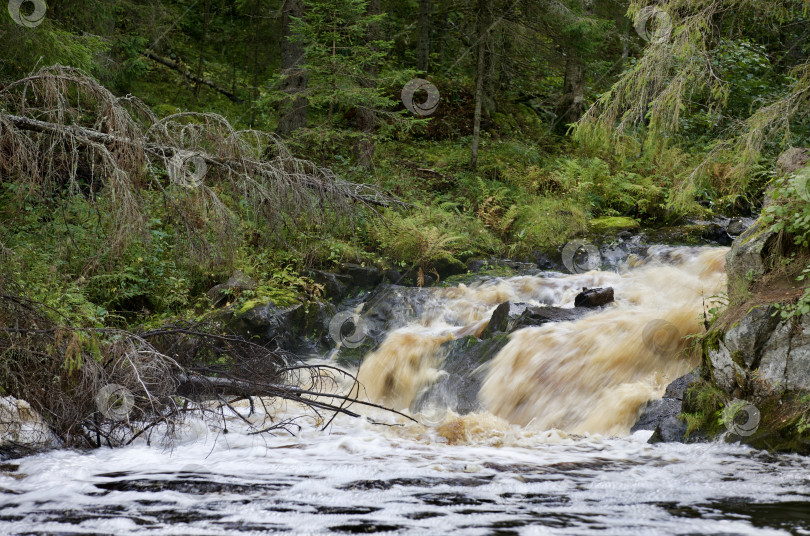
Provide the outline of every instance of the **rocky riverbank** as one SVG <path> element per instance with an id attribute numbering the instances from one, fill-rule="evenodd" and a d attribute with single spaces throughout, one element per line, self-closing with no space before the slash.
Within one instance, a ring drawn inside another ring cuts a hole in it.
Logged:
<path id="1" fill-rule="evenodd" d="M 695 373 L 680 379 L 670 386 L 664 399 L 648 404 L 635 429 L 655 429 L 651 441 L 694 441 L 722 437 L 729 441 L 740 441 L 762 449 L 810 453 L 810 317 L 799 314 L 783 315 L 805 292 L 806 282 L 797 279 L 807 264 L 807 253 L 794 245 L 791 236 L 773 231 L 764 217 L 735 239 L 727 256 L 726 267 L 729 283 L 728 306 L 715 320 L 701 342 L 701 365 Z M 792 149 L 780 158 L 780 174 L 794 173 L 808 163 L 808 150 Z"/>

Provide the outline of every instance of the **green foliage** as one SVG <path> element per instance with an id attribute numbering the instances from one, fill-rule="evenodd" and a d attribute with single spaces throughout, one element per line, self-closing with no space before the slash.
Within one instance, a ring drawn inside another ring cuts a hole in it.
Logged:
<path id="1" fill-rule="evenodd" d="M 785 231 L 793 237 L 796 245 L 806 248 L 810 247 L 810 189 L 810 166 L 803 168 L 791 176 L 779 180 L 771 194 L 774 201 L 766 210 L 764 219 L 766 223 L 771 223 L 771 230 L 775 232 Z"/>
<path id="2" fill-rule="evenodd" d="M 640 218 L 653 219 L 661 214 L 665 206 L 665 190 L 663 185 L 656 183 L 654 177 L 637 173 L 629 169 L 619 169 L 614 172 L 608 162 L 598 158 L 564 158 L 557 162 L 555 172 L 559 183 L 575 197 L 583 200 L 590 214 L 603 216 L 630 215 Z"/>
<path id="3" fill-rule="evenodd" d="M 513 242 L 510 247 L 510 254 L 528 254 L 540 249 L 563 243 L 573 236 L 586 229 L 586 214 L 575 200 L 549 197 L 537 197 L 529 205 L 518 208 L 512 234 Z"/>
<path id="4" fill-rule="evenodd" d="M 439 260 L 490 254 L 498 247 L 498 241 L 476 221 L 456 211 L 450 211 L 439 207 L 422 205 L 406 216 L 394 211 L 385 211 L 385 221 L 369 230 L 371 236 L 386 255 L 402 267 L 419 267 L 427 271 Z"/>

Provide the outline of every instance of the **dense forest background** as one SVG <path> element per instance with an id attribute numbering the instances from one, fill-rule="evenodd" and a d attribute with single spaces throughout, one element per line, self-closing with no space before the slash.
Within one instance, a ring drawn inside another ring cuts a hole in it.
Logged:
<path id="1" fill-rule="evenodd" d="M 281 305 L 323 294 L 308 269 L 335 269 L 343 262 L 409 269 L 416 285 L 462 269 L 468 258 L 496 256 L 528 260 L 613 217 L 631 218 L 645 226 L 673 225 L 714 215 L 750 216 L 760 210 L 776 156 L 787 147 L 808 145 L 807 107 L 810 92 L 808 3 L 798 0 L 670 0 L 650 5 L 640 0 L 168 0 L 158 1 L 12 1 L 0 18 L 0 242 L 4 276 L 69 323 L 97 327 L 160 323 L 173 318 L 202 318 L 213 306 L 206 292 L 238 271 L 259 283 L 228 297 L 237 311 L 266 299 Z M 137 152 L 121 140 L 144 136 Z"/>

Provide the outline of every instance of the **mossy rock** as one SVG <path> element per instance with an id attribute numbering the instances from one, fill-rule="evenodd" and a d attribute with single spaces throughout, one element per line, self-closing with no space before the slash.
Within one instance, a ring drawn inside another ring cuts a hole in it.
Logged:
<path id="1" fill-rule="evenodd" d="M 667 227 L 646 231 L 647 239 L 650 243 L 659 243 L 673 245 L 700 245 L 706 243 L 705 235 L 709 226 L 698 224 Z"/>
<path id="2" fill-rule="evenodd" d="M 605 217 L 593 219 L 589 223 L 589 229 L 593 232 L 603 234 L 601 233 L 618 232 L 628 230 L 632 231 L 637 230 L 640 228 L 639 222 L 629 217 L 618 216 L 616 217 Z"/>

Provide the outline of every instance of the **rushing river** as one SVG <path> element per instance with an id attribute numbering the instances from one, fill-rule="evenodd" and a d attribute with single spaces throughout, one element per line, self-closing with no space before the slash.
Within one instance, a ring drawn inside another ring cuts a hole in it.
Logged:
<path id="1" fill-rule="evenodd" d="M 249 435 L 240 420 L 232 419 L 225 434 L 200 421 L 188 420 L 171 445 L 141 443 L 120 449 L 88 452 L 55 451 L 0 464 L 0 534 L 360 534 L 377 533 L 501 535 L 520 534 L 687 535 L 810 534 L 810 458 L 766 453 L 727 443 L 647 445 L 650 432 L 628 433 L 644 402 L 661 395 L 667 383 L 696 365 L 681 337 L 701 331 L 703 311 L 725 284 L 722 250 L 670 250 L 628 263 L 618 272 L 591 272 L 570 276 L 547 274 L 498 279 L 432 291 L 426 307 L 390 334 L 358 371 L 369 399 L 411 413 L 418 423 L 377 411 L 365 411 L 369 419 L 336 418 L 326 429 L 293 403 L 278 409 L 277 417 L 298 417 L 298 434 Z M 482 333 L 494 308 L 504 301 L 571 307 L 580 287 L 613 286 L 617 303 L 577 320 L 522 329 L 487 363 L 475 372 L 481 379 L 475 412 L 458 415 L 453 392 L 446 392 L 417 407 L 414 403 L 443 376 L 441 344 L 460 336 Z M 649 326 L 675 326 L 676 339 Z M 237 407 L 249 419 L 248 404 Z"/>

